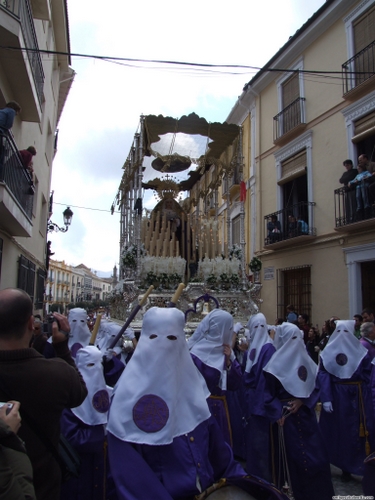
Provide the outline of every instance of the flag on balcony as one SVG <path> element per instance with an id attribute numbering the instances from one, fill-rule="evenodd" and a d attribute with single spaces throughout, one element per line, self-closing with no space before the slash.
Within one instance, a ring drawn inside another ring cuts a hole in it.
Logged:
<path id="1" fill-rule="evenodd" d="M 242 202 L 246 201 L 246 183 L 243 181 L 241 181 L 240 184 L 240 201 Z"/>

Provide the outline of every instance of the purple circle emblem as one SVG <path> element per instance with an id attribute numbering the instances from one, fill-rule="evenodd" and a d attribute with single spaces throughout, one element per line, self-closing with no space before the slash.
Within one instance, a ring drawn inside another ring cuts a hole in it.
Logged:
<path id="1" fill-rule="evenodd" d="M 79 343 L 74 343 L 71 348 L 70 351 L 71 349 L 71 354 L 73 358 L 75 358 L 78 350 L 82 348 L 83 346 Z"/>
<path id="2" fill-rule="evenodd" d="M 138 428 L 144 432 L 151 433 L 160 431 L 167 423 L 169 416 L 169 410 L 167 405 L 164 400 L 157 396 L 153 395 L 145 395 L 137 401 L 133 409 L 133 419 Z"/>
<path id="3" fill-rule="evenodd" d="M 252 349 L 251 350 L 249 355 L 249 359 L 252 361 L 254 361 L 256 356 L 256 349 L 254 348 Z"/>
<path id="4" fill-rule="evenodd" d="M 343 366 L 347 364 L 348 360 L 347 356 L 343 353 L 338 353 L 336 357 L 336 363 L 341 366 Z"/>
<path id="5" fill-rule="evenodd" d="M 307 380 L 308 373 L 306 367 L 302 365 L 298 368 L 298 372 L 297 373 L 299 378 L 304 382 Z"/>
<path id="6" fill-rule="evenodd" d="M 95 410 L 99 412 L 100 413 L 106 413 L 109 409 L 110 404 L 108 392 L 105 390 L 99 390 L 99 391 L 95 393 L 92 399 L 92 404 Z"/>

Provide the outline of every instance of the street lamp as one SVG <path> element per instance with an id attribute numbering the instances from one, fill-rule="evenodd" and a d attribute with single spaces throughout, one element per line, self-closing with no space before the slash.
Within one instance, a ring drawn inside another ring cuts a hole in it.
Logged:
<path id="1" fill-rule="evenodd" d="M 47 222 L 48 232 L 54 232 L 52 231 L 59 232 L 67 232 L 72 220 L 73 214 L 72 210 L 68 207 L 64 210 L 63 215 L 63 219 L 65 227 L 66 228 L 61 228 L 50 220 Z"/>

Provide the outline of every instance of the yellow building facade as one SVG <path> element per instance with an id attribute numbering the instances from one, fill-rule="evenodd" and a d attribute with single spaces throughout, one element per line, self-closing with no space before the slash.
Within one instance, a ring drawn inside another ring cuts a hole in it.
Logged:
<path id="1" fill-rule="evenodd" d="M 343 160 L 351 159 L 355 168 L 362 153 L 374 162 L 375 140 L 375 36 L 372 28 L 375 17 L 375 2 L 370 0 L 361 2 L 336 0 L 327 2 L 302 26 L 245 87 L 226 121 L 243 126 L 244 179 L 247 187 L 247 199 L 245 203 L 246 250 L 247 258 L 254 254 L 262 259 L 262 310 L 270 323 L 277 317 L 285 318 L 287 304 L 293 304 L 299 314 L 307 313 L 315 325 L 334 315 L 349 319 L 366 307 L 375 308 L 375 293 L 371 278 L 375 271 L 375 212 L 372 206 L 358 213 L 355 198 L 350 199 L 339 180 L 344 172 Z M 371 206 L 375 202 L 366 186 Z"/>

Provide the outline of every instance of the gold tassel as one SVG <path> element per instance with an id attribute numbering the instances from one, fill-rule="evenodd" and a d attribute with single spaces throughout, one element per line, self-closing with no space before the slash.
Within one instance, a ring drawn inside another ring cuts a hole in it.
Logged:
<path id="1" fill-rule="evenodd" d="M 359 429 L 359 436 L 361 437 L 365 437 L 365 433 L 363 424 L 361 421 Z"/>

